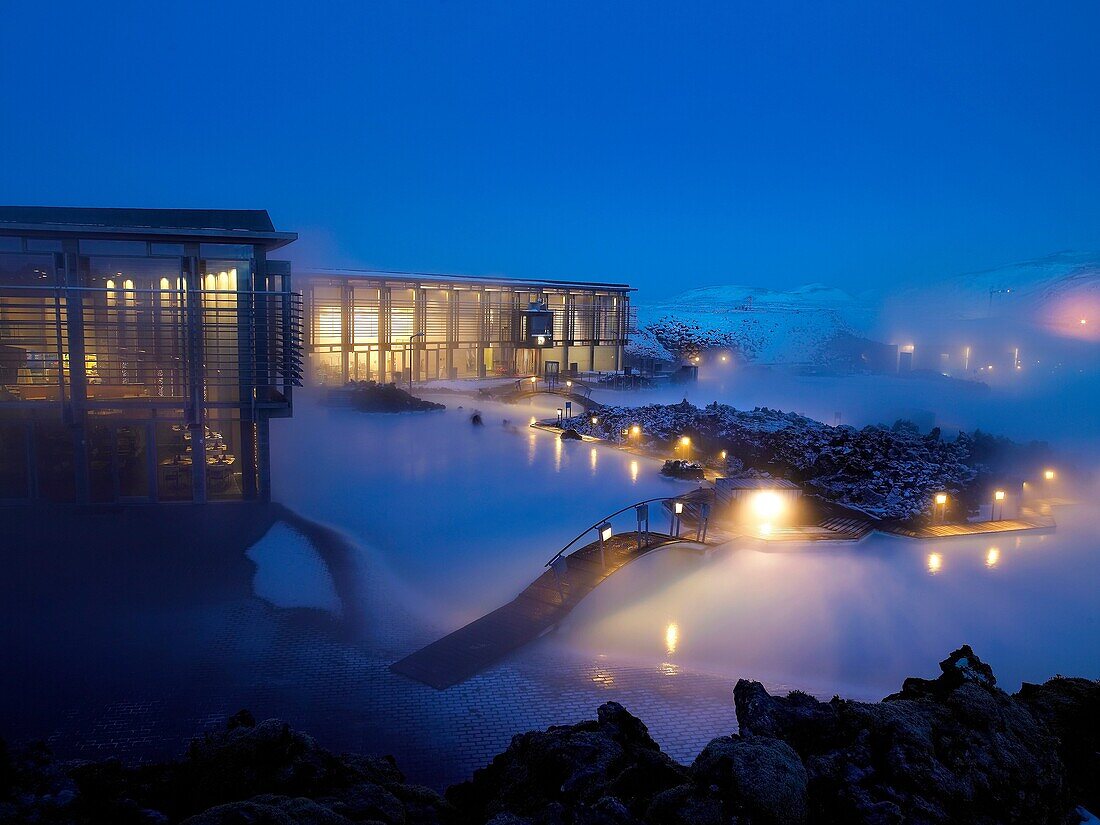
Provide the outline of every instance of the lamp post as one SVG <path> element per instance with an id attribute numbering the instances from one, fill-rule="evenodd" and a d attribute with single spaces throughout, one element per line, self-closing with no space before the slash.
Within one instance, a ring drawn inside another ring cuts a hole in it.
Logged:
<path id="1" fill-rule="evenodd" d="M 411 394 L 413 387 L 413 371 L 412 362 L 415 356 L 415 351 L 413 345 L 414 339 L 425 336 L 426 332 L 420 332 L 409 335 L 409 342 L 410 362 L 408 366 L 408 373 L 409 377 L 408 381 L 409 391 Z"/>
<path id="2" fill-rule="evenodd" d="M 606 521 L 596 527 L 599 540 L 599 547 L 601 559 L 601 566 L 606 567 L 605 556 L 605 542 L 609 541 L 613 534 L 613 529 L 611 523 Z"/>
<path id="3" fill-rule="evenodd" d="M 1001 517 L 1003 520 L 1004 514 L 1004 502 L 1006 495 L 1005 490 L 995 490 L 993 500 L 991 511 L 991 521 L 996 520 L 996 515 L 997 505 L 1000 504 L 1001 512 Z"/>
<path id="4" fill-rule="evenodd" d="M 563 428 L 563 409 L 558 407 L 556 411 L 557 415 L 557 423 L 559 428 Z"/>
<path id="5" fill-rule="evenodd" d="M 680 518 L 683 511 L 683 501 L 673 501 L 669 532 L 673 536 L 678 536 L 679 532 Z"/>
<path id="6" fill-rule="evenodd" d="M 934 499 L 936 507 L 940 510 L 940 523 L 946 523 L 946 513 L 947 495 L 943 493 L 936 494 Z M 934 519 L 935 521 L 935 509 L 934 511 Z"/>
<path id="7" fill-rule="evenodd" d="M 642 549 L 643 543 L 648 543 L 649 539 L 649 505 L 645 503 L 636 507 L 637 528 L 638 542 L 638 549 Z"/>

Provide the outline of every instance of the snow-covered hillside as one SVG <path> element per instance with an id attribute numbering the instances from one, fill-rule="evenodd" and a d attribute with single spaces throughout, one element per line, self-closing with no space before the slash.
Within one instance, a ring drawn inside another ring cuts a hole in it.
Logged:
<path id="1" fill-rule="evenodd" d="M 746 360 L 762 363 L 803 363 L 815 361 L 823 343 L 840 333 L 861 334 L 871 319 L 871 306 L 842 291 L 819 284 L 813 284 L 791 291 L 779 291 L 756 287 L 724 286 L 693 289 L 667 300 L 638 304 L 639 334 L 634 351 L 657 354 L 695 344 L 699 349 L 730 348 Z"/>
<path id="2" fill-rule="evenodd" d="M 837 349 L 835 342 L 849 336 L 897 344 L 934 345 L 937 353 L 950 343 L 987 353 L 1035 353 L 1039 349 L 1047 356 L 1060 339 L 1073 346 L 1100 342 L 1100 253 L 1061 252 L 1046 257 L 985 270 L 948 276 L 931 275 L 918 285 L 895 292 L 884 291 L 857 296 L 818 283 L 787 291 L 732 285 L 693 289 L 668 299 L 648 302 L 641 295 L 638 304 L 638 335 L 630 348 L 635 354 L 674 359 L 692 351 L 727 347 L 745 360 L 765 364 L 827 363 Z"/>

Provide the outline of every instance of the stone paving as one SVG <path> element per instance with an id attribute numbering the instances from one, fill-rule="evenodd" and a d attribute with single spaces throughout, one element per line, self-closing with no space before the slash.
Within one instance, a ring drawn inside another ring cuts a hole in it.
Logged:
<path id="1" fill-rule="evenodd" d="M 320 611 L 275 608 L 250 594 L 249 568 L 237 569 L 235 561 L 232 571 L 218 571 L 219 583 L 230 579 L 215 599 L 198 581 L 194 590 L 178 594 L 167 609 L 152 601 L 141 605 L 94 603 L 94 611 L 120 611 L 79 639 L 80 650 L 114 671 L 78 668 L 59 680 L 59 697 L 41 700 L 33 684 L 14 678 L 0 682 L 4 695 L 0 734 L 18 739 L 45 738 L 61 755 L 88 758 L 154 759 L 182 754 L 190 737 L 222 726 L 226 717 L 244 706 L 260 717 L 278 717 L 311 734 L 330 749 L 393 754 L 410 779 L 440 788 L 465 778 L 507 746 L 514 733 L 593 718 L 599 703 L 614 699 L 642 718 L 659 744 L 677 760 L 689 762 L 711 738 L 736 730 L 731 679 L 683 670 L 673 663 L 649 666 L 573 653 L 548 634 L 492 669 L 442 692 L 388 671 L 389 663 L 439 636 L 448 628 L 429 627 L 389 600 L 382 587 L 368 578 L 359 596 L 368 606 L 361 617 L 364 627 L 352 628 Z M 3 625 L 17 648 L 31 650 L 34 667 L 53 672 L 64 665 L 50 658 L 66 654 L 26 634 L 49 635 L 54 625 Z M 159 647 L 164 660 L 150 658 L 149 651 Z"/>

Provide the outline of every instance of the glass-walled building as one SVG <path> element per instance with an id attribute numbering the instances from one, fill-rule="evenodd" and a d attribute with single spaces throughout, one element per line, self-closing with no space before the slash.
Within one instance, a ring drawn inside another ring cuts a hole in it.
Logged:
<path id="1" fill-rule="evenodd" d="M 311 384 L 336 385 L 363 380 L 390 381 L 518 375 L 570 374 L 619 371 L 623 364 L 623 349 L 634 325 L 628 285 L 620 284 L 522 280 L 370 271 L 312 271 L 297 275 L 305 306 L 305 345 Z"/>
<path id="2" fill-rule="evenodd" d="M 269 495 L 268 420 L 291 414 L 292 387 L 300 383 L 301 296 L 290 291 L 290 264 L 267 257 L 297 236 L 275 230 L 266 211 L 0 207 L 0 502 L 39 499 L 66 502 L 195 502 L 265 498 Z"/>

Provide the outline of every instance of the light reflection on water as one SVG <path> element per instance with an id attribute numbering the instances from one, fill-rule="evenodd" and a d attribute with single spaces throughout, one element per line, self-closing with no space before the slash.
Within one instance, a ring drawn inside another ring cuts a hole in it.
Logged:
<path id="1" fill-rule="evenodd" d="M 307 390 L 295 397 L 295 417 L 282 422 L 272 446 L 274 498 L 308 517 L 344 530 L 364 548 L 368 564 L 389 571 L 403 587 L 421 599 L 413 607 L 446 627 L 473 618 L 507 601 L 542 572 L 545 561 L 588 524 L 637 500 L 680 493 L 686 485 L 659 477 L 660 462 L 583 442 L 562 442 L 556 435 L 526 426 L 532 418 L 553 418 L 556 404 L 501 405 L 450 394 L 433 398 L 448 405 L 445 412 L 402 415 L 368 415 L 320 406 Z M 475 408 L 481 411 L 485 426 L 473 427 L 468 418 Z"/>
<path id="2" fill-rule="evenodd" d="M 971 643 L 1008 689 L 1061 672 L 1100 678 L 1100 653 L 1096 591 L 1100 592 L 1095 505 L 1057 509 L 1059 528 L 1055 534 L 1005 537 L 994 547 L 979 537 L 927 542 L 877 536 L 853 545 L 769 545 L 749 539 L 705 555 L 675 548 L 654 553 L 619 571 L 588 597 L 546 643 L 640 662 L 670 675 L 694 669 L 796 686 L 819 693 L 874 697 L 895 691 L 907 675 L 935 676 L 937 662 L 961 643 Z M 448 630 L 504 603 L 540 573 L 546 560 L 585 526 L 635 500 L 681 493 L 685 486 L 659 477 L 659 461 L 581 442 L 565 442 L 524 425 L 530 416 L 553 418 L 554 404 L 516 409 L 453 396 L 439 398 L 453 408 L 438 414 L 398 416 L 368 415 L 317 407 L 304 392 L 296 401 L 295 418 L 282 422 L 273 446 L 275 498 L 310 517 L 344 530 L 364 548 L 363 564 L 373 572 L 385 571 L 401 586 L 412 609 Z M 486 424 L 474 429 L 467 418 L 476 403 Z"/>
<path id="3" fill-rule="evenodd" d="M 1100 513 L 1095 505 L 1058 508 L 1059 531 L 1048 535 L 1021 535 L 992 548 L 987 536 L 939 541 L 932 550 L 926 542 L 876 535 L 856 544 L 770 544 L 742 539 L 704 556 L 686 549 L 660 551 L 632 563 L 605 582 L 570 615 L 555 642 L 579 650 L 599 649 L 622 660 L 664 664 L 674 660 L 677 667 L 800 687 L 819 694 L 877 698 L 897 690 L 906 675 L 936 676 L 938 661 L 965 642 L 992 666 L 1005 689 L 1017 690 L 1021 681 L 1040 681 L 1060 672 L 1100 678 L 1097 593 L 1100 589 L 1100 551 L 1092 529 Z"/>

